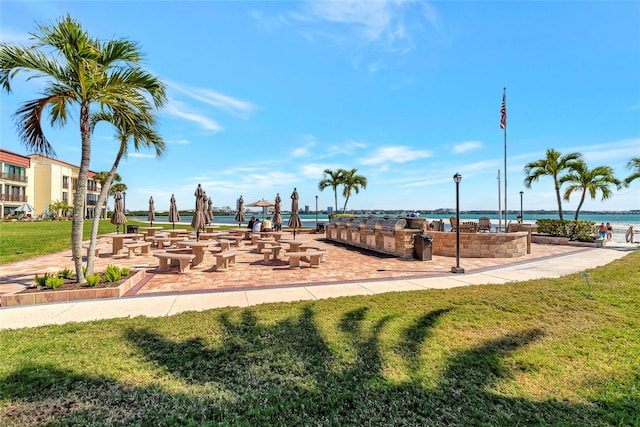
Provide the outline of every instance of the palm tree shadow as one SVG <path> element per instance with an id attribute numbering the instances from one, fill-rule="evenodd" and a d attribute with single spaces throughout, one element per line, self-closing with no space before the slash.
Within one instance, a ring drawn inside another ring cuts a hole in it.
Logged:
<path id="1" fill-rule="evenodd" d="M 419 375 L 411 375 L 409 380 L 399 382 L 386 379 L 381 339 L 394 315 L 373 318 L 365 305 L 343 313 L 336 328 L 347 350 L 342 353 L 325 339 L 312 305 L 305 305 L 299 314 L 274 321 L 259 319 L 251 309 L 243 310 L 238 317 L 224 311 L 219 316 L 215 338 L 200 334 L 182 341 L 167 337 L 147 328 L 125 330 L 123 334 L 132 347 L 131 356 L 162 377 L 165 372 L 186 384 L 174 390 L 154 385 L 134 386 L 105 376 L 84 374 L 50 365 L 28 364 L 0 378 L 0 401 L 11 402 L 10 420 L 23 425 L 53 422 L 57 424 L 117 423 L 128 424 L 168 424 L 178 412 L 183 423 L 199 424 L 209 422 L 242 425 L 389 425 L 396 422 L 405 425 L 496 425 L 531 424 L 595 425 L 612 423 L 608 413 L 597 406 L 572 404 L 553 400 L 539 402 L 502 395 L 495 391 L 497 383 L 512 374 L 501 362 L 505 356 L 541 338 L 542 331 L 534 329 L 499 337 L 450 357 L 436 387 L 425 386 Z M 452 309 L 447 308 L 420 314 L 401 334 L 403 355 L 412 372 L 423 370 L 419 349 L 430 342 L 433 332 Z M 619 401 L 601 402 L 602 406 L 621 413 L 616 419 L 631 418 L 640 401 L 628 397 Z M 40 422 L 30 422 L 37 411 L 41 413 Z M 188 386 L 196 386 L 200 393 L 189 392 Z"/>

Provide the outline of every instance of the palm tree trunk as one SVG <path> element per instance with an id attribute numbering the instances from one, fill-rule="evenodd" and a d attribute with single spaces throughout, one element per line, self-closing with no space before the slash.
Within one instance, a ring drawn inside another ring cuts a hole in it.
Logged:
<path id="1" fill-rule="evenodd" d="M 349 196 L 346 196 L 345 201 L 345 203 L 343 209 L 343 214 L 346 213 L 346 208 L 349 198 Z"/>
<path id="2" fill-rule="evenodd" d="M 579 212 L 583 204 L 586 197 L 586 194 L 587 188 L 583 189 L 582 194 L 579 205 L 578 206 L 575 213 L 575 218 L 576 222 L 578 220 Z"/>
<path id="3" fill-rule="evenodd" d="M 78 177 L 77 185 L 74 197 L 74 206 L 71 238 L 72 242 L 72 258 L 74 262 L 76 272 L 77 282 L 81 284 L 87 283 L 82 268 L 82 248 L 83 232 L 84 214 L 87 184 L 91 148 L 90 139 L 89 103 L 86 101 L 81 104 L 80 119 L 80 128 L 82 144 L 82 150 L 80 167 Z"/>
<path id="4" fill-rule="evenodd" d="M 338 213 L 337 196 L 337 188 L 334 188 L 334 193 L 335 209 L 336 213 Z"/>
<path id="5" fill-rule="evenodd" d="M 119 164 L 124 152 L 124 146 L 122 143 L 113 165 L 103 185 L 97 202 L 97 206 L 102 207 L 108 199 L 109 190 Z M 94 255 L 100 220 L 100 215 L 94 217 L 92 227 L 90 245 L 87 258 L 87 267 L 86 274 L 89 275 L 93 274 L 95 257 Z"/>
<path id="6" fill-rule="evenodd" d="M 561 203 L 560 186 L 556 177 L 554 177 L 554 181 L 556 194 L 558 207 L 559 219 L 563 221 L 563 215 Z"/>

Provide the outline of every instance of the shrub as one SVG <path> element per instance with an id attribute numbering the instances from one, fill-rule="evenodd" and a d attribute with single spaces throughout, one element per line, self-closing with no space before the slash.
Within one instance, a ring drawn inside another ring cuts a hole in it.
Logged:
<path id="1" fill-rule="evenodd" d="M 592 241 L 594 227 L 595 223 L 591 221 L 559 220 L 560 219 L 539 219 L 535 222 L 538 226 L 538 232 L 544 234 L 548 234 L 555 237 L 567 237 L 571 240 L 586 241 Z"/>
<path id="2" fill-rule="evenodd" d="M 130 274 L 130 268 L 128 267 L 123 267 L 122 266 L 121 271 L 122 276 L 129 276 Z"/>
<path id="3" fill-rule="evenodd" d="M 37 286 L 44 287 L 46 286 L 47 281 L 49 277 L 52 277 L 52 275 L 48 273 L 46 273 L 42 276 L 38 276 L 38 274 L 36 274 L 34 280 Z"/>
<path id="4" fill-rule="evenodd" d="M 52 275 L 50 275 L 47 279 L 45 284 L 47 288 L 54 289 L 58 288 L 64 284 L 64 278 L 60 277 L 56 277 Z"/>
<path id="5" fill-rule="evenodd" d="M 86 277 L 87 283 L 88 286 L 93 287 L 99 284 L 101 279 L 101 275 L 99 274 L 94 274 Z"/>
<path id="6" fill-rule="evenodd" d="M 122 273 L 121 268 L 111 264 L 106 266 L 105 273 L 105 280 L 108 282 L 116 282 L 121 279 Z"/>
<path id="7" fill-rule="evenodd" d="M 72 276 L 73 275 L 73 271 L 71 269 L 66 268 L 62 270 L 61 270 L 57 273 L 57 277 L 66 279 L 70 279 Z"/>

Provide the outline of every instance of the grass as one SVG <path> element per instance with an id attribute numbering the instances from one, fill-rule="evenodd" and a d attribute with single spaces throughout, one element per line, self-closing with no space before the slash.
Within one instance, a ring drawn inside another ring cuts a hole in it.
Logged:
<path id="1" fill-rule="evenodd" d="M 4 222 L 0 222 L 0 264 L 4 264 L 27 259 L 37 256 L 54 253 L 71 248 L 71 233 L 72 221 Z M 116 227 L 107 220 L 100 220 L 98 235 L 116 232 Z M 85 220 L 83 234 L 85 241 L 90 238 L 93 220 Z M 129 220 L 126 225 L 137 225 L 142 228 L 150 223 Z M 172 228 L 170 224 L 154 224 L 168 229 Z"/>
<path id="2" fill-rule="evenodd" d="M 579 273 L 562 278 L 506 284 L 340 298 L 308 302 L 268 304 L 247 308 L 232 308 L 186 313 L 165 318 L 132 318 L 52 326 L 0 332 L 0 425 L 102 425 L 331 426 L 356 425 L 381 426 L 467 425 L 490 426 L 537 425 L 586 426 L 640 425 L 640 252 L 636 251 L 606 266 L 590 270 L 590 287 Z"/>

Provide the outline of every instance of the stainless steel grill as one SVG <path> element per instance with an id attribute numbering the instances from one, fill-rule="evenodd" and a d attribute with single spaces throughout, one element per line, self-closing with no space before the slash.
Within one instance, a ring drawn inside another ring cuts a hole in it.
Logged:
<path id="1" fill-rule="evenodd" d="M 382 219 L 376 218 L 371 218 L 366 220 L 365 227 L 365 231 L 373 233 L 375 230 L 376 226 L 379 226 L 383 221 Z"/>
<path id="2" fill-rule="evenodd" d="M 361 217 L 359 218 L 354 218 L 349 225 L 349 228 L 353 230 L 359 230 L 360 226 L 366 222 L 367 220 L 367 218 Z"/>
<path id="3" fill-rule="evenodd" d="M 395 234 L 395 231 L 401 229 L 405 228 L 407 224 L 406 220 L 401 218 L 390 218 L 384 220 L 381 225 L 381 233 L 386 234 L 391 234 L 391 235 Z"/>

